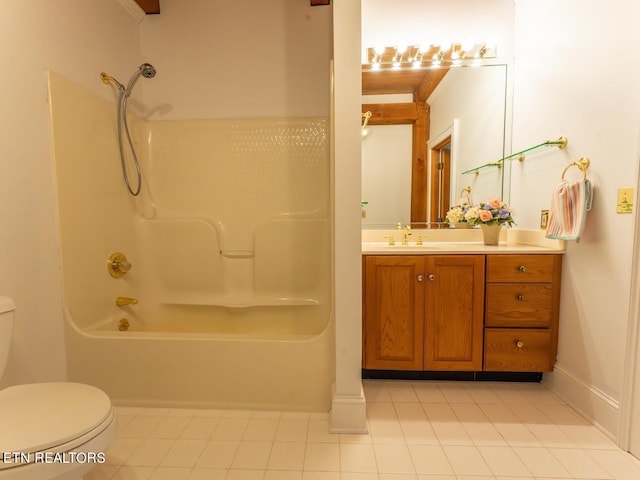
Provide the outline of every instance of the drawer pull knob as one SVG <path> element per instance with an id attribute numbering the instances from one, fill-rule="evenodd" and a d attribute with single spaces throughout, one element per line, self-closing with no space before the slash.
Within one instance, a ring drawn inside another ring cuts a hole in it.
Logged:
<path id="1" fill-rule="evenodd" d="M 424 280 L 424 276 L 422 274 L 418 274 L 420 275 L 417 275 L 417 281 L 419 282 L 423 282 Z"/>
<path id="2" fill-rule="evenodd" d="M 524 301 L 525 299 L 524 295 L 520 294 L 517 296 L 517 300 L 520 301 Z"/>
<path id="3" fill-rule="evenodd" d="M 520 349 L 524 346 L 524 342 L 520 340 L 516 340 L 515 345 L 518 349 Z"/>
<path id="4" fill-rule="evenodd" d="M 518 268 L 520 272 L 526 272 L 527 269 L 525 265 L 520 265 L 519 268 Z"/>
<path id="5" fill-rule="evenodd" d="M 429 281 L 433 282 L 434 280 L 435 282 L 435 275 L 431 274 L 429 275 L 428 276 Z"/>

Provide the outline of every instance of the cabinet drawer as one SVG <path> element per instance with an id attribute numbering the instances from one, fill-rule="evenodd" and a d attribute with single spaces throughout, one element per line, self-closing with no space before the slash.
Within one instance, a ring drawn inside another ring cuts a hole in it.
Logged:
<path id="1" fill-rule="evenodd" d="M 547 330 L 507 329 L 499 329 L 485 328 L 484 371 L 510 371 L 533 372 L 543 372 L 552 370 L 554 361 L 551 340 L 551 332 Z"/>
<path id="2" fill-rule="evenodd" d="M 485 316 L 485 327 L 541 327 L 546 328 L 550 327 L 553 313 L 553 290 L 551 284 L 523 283 L 525 284 L 487 284 L 486 289 Z"/>
<path id="3" fill-rule="evenodd" d="M 558 256 L 542 254 L 540 255 L 488 255 L 486 266 L 486 282 L 552 282 Z"/>

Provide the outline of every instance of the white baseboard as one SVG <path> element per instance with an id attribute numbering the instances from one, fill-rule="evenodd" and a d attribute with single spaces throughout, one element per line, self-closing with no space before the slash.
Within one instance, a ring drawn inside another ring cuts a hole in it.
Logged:
<path id="1" fill-rule="evenodd" d="M 543 384 L 550 390 L 561 398 L 569 405 L 591 422 L 605 434 L 615 442 L 617 438 L 620 415 L 620 406 L 619 402 L 592 385 L 587 383 L 568 370 L 556 364 L 553 372 L 544 374 Z"/>
<path id="2" fill-rule="evenodd" d="M 331 433 L 364 434 L 368 432 L 367 424 L 366 403 L 362 387 L 360 395 L 356 396 L 342 396 L 336 395 L 334 383 L 332 395 L 332 407 L 330 413 L 330 417 L 329 428 Z"/>

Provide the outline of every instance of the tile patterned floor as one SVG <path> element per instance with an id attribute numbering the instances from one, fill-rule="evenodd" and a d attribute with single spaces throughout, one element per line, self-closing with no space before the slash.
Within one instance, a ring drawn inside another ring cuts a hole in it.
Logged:
<path id="1" fill-rule="evenodd" d="M 640 480 L 640 461 L 616 448 L 613 443 L 540 384 L 439 382 L 365 381 L 368 415 L 369 433 L 365 435 L 333 435 L 328 433 L 328 415 L 324 413 L 266 412 L 118 407 L 119 429 L 117 438 L 107 454 L 107 463 L 92 470 L 84 480 L 445 480 Z"/>

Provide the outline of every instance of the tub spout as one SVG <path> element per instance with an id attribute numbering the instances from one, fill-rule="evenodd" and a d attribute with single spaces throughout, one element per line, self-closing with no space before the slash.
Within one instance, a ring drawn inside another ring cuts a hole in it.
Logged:
<path id="1" fill-rule="evenodd" d="M 133 305 L 138 303 L 138 300 L 134 298 L 126 297 L 117 297 L 116 300 L 116 305 L 120 307 L 128 305 Z"/>

